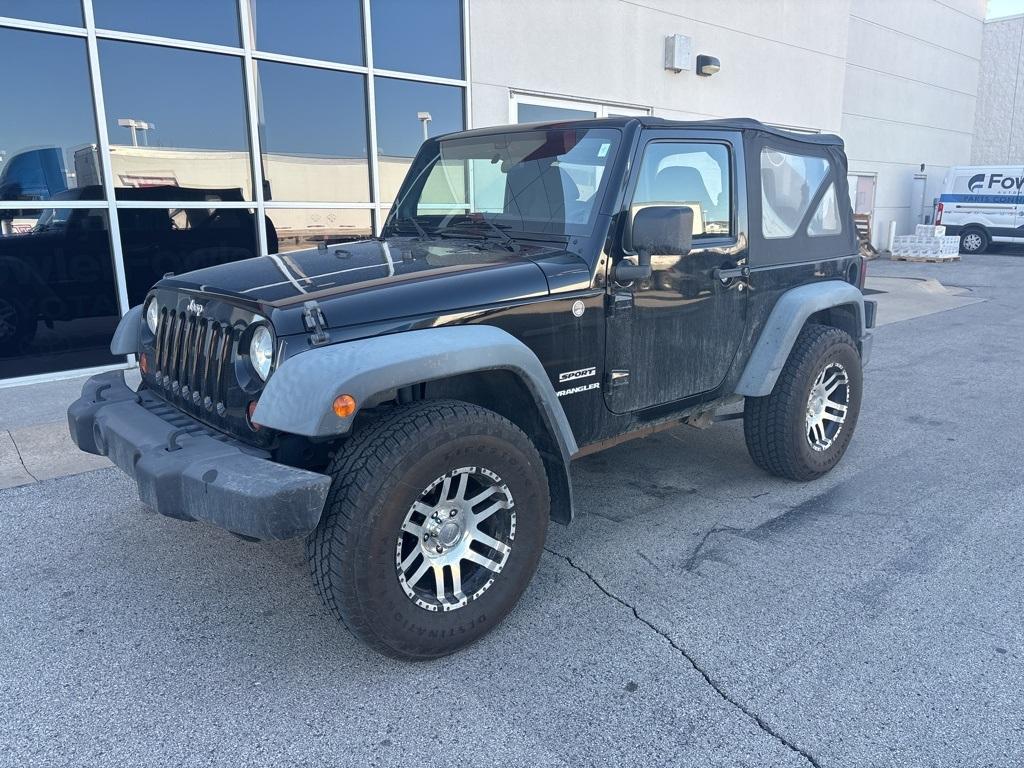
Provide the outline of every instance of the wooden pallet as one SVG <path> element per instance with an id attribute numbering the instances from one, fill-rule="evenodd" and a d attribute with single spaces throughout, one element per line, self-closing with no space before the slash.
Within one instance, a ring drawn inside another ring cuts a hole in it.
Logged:
<path id="1" fill-rule="evenodd" d="M 878 257 L 878 252 L 871 243 L 871 223 L 869 214 L 854 214 L 854 219 L 861 255 L 868 259 L 873 259 Z"/>
<path id="2" fill-rule="evenodd" d="M 961 259 L 960 255 L 950 256 L 900 256 L 892 255 L 892 260 L 921 263 L 942 263 L 960 261 Z"/>

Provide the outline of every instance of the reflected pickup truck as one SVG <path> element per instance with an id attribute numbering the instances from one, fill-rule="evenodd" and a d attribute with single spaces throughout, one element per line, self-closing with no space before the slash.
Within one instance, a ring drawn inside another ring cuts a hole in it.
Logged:
<path id="1" fill-rule="evenodd" d="M 573 515 L 572 459 L 681 423 L 702 429 L 723 418 L 741 417 L 749 456 L 761 470 L 796 481 L 810 481 L 833 469 L 851 443 L 858 417 L 876 307 L 862 293 L 865 275 L 848 198 L 846 161 L 840 137 L 788 133 L 748 119 L 677 123 L 654 118 L 616 118 L 480 129 L 428 139 L 416 155 L 378 237 L 229 263 L 162 278 L 120 322 L 110 349 L 138 358 L 142 385 L 132 391 L 119 371 L 94 376 L 68 410 L 70 433 L 81 450 L 108 457 L 136 481 L 140 498 L 161 515 L 218 526 L 252 541 L 303 537 L 313 580 L 328 609 L 356 636 L 389 655 L 420 660 L 452 653 L 496 627 L 516 604 L 538 566 L 549 521 L 567 525 Z"/>

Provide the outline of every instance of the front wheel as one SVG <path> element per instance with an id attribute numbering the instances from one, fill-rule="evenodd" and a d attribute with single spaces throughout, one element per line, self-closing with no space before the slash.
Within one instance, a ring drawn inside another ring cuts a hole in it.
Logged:
<path id="1" fill-rule="evenodd" d="M 860 356 L 854 341 L 846 332 L 836 328 L 811 324 L 803 328 L 771 393 L 766 397 L 746 397 L 744 412 L 744 435 L 750 455 L 757 465 L 770 473 L 793 480 L 806 481 L 821 476 L 833 468 L 843 456 L 853 435 L 860 409 L 862 390 L 862 373 Z"/>
<path id="2" fill-rule="evenodd" d="M 328 471 L 334 478 L 321 522 L 307 540 L 306 550 L 315 584 L 329 609 L 358 637 L 388 655 L 416 660 L 447 655 L 471 643 L 497 625 L 515 605 L 533 575 L 542 552 L 549 515 L 548 487 L 542 461 L 533 444 L 516 426 L 492 411 L 460 401 L 428 401 L 397 407 L 344 443 Z"/>

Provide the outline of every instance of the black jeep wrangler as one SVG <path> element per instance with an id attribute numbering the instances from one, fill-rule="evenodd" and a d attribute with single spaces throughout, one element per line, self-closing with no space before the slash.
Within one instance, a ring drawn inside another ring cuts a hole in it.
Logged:
<path id="1" fill-rule="evenodd" d="M 852 219 L 842 141 L 833 135 L 794 135 L 745 119 L 697 122 L 622 118 L 480 129 L 427 140 L 412 165 L 379 238 L 242 261 L 163 278 L 122 320 L 110 345 L 115 354 L 137 354 L 143 384 L 133 392 L 118 371 L 91 378 L 69 412 L 70 433 L 81 450 L 108 456 L 137 481 L 140 498 L 162 515 L 211 523 L 256 541 L 304 536 L 314 582 L 328 607 L 353 633 L 387 654 L 410 658 L 437 657 L 467 645 L 498 624 L 518 600 L 538 564 L 549 519 L 565 524 L 574 516 L 569 462 L 576 457 L 680 423 L 707 427 L 719 409 L 743 401 L 744 436 L 752 459 L 767 472 L 795 480 L 818 478 L 841 460 L 857 422 L 875 305 L 862 296 L 864 272 Z"/>

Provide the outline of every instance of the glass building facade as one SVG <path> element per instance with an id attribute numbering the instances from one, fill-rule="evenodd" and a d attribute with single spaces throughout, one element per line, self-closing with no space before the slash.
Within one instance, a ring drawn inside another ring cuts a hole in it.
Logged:
<path id="1" fill-rule="evenodd" d="M 150 285 L 167 272 L 179 273 L 218 263 L 364 237 L 378 230 L 422 137 L 469 127 L 463 0 L 0 0 L 0 70 L 8 74 L 0 125 L 0 384 L 132 363 L 109 354 L 108 343 L 119 317 L 143 298 Z"/>

